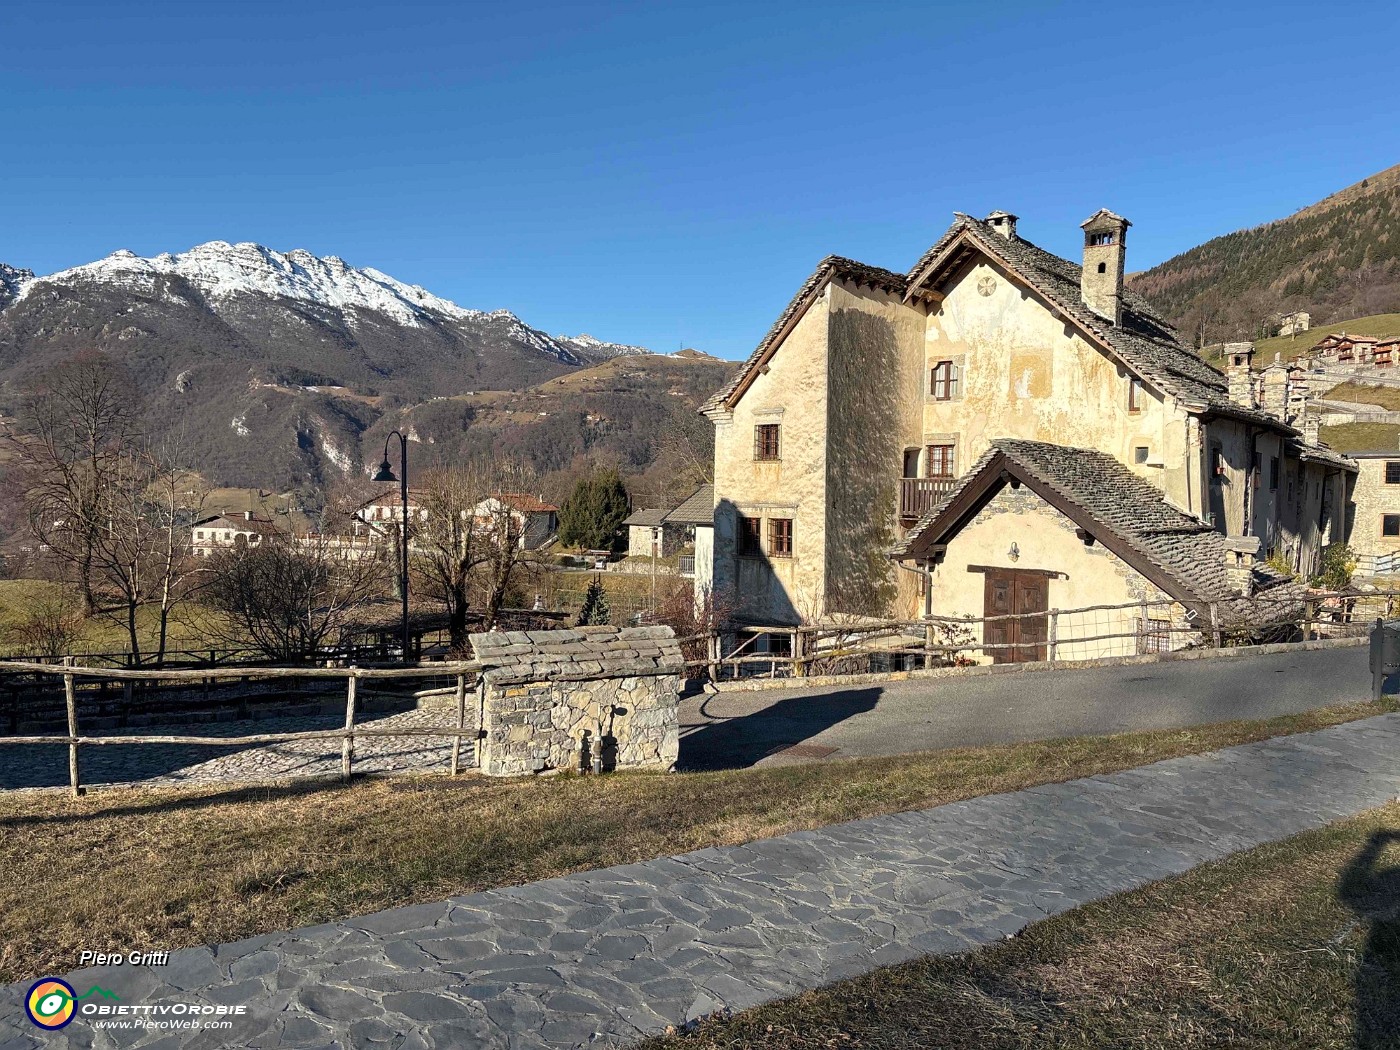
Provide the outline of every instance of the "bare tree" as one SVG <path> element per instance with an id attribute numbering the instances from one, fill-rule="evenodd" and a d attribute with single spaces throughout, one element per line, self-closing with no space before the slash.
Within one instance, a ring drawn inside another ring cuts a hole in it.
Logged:
<path id="1" fill-rule="evenodd" d="M 418 483 L 418 500 L 424 516 L 411 527 L 411 563 L 421 589 L 429 598 L 442 604 L 448 615 L 451 644 L 455 649 L 465 645 L 473 575 L 491 556 L 491 530 L 478 521 L 478 509 L 491 493 L 487 473 L 472 466 L 430 470 Z"/>
<path id="2" fill-rule="evenodd" d="M 385 569 L 378 559 L 347 548 L 320 532 L 301 538 L 282 533 L 267 533 L 254 544 L 241 544 L 208 558 L 210 577 L 203 593 L 205 602 L 225 616 L 229 644 L 248 644 L 270 660 L 284 662 L 299 660 L 340 644 L 356 610 L 380 593 Z"/>
<path id="3" fill-rule="evenodd" d="M 478 542 L 485 542 L 485 555 L 475 568 L 473 575 L 485 629 L 490 629 L 496 621 L 513 586 L 536 567 L 539 561 L 538 553 L 530 544 L 528 512 L 522 507 L 537 486 L 536 478 L 524 468 L 513 466 L 498 466 L 490 472 L 491 493 L 477 508 L 474 525 Z"/>
<path id="4" fill-rule="evenodd" d="M 24 656 L 50 656 L 57 657 L 71 655 L 82 628 L 83 620 L 76 598 L 68 587 L 55 584 L 43 584 L 20 604 L 19 615 L 6 632 L 7 641 Z"/>
<path id="5" fill-rule="evenodd" d="M 206 566 L 192 556 L 187 540 L 187 523 L 196 516 L 203 501 L 203 483 L 193 475 L 145 450 L 129 450 L 111 462 L 98 497 L 99 525 L 92 536 L 91 571 L 93 587 L 106 602 L 100 614 L 119 622 L 127 636 L 129 653 L 137 665 L 150 655 L 158 665 L 164 662 L 174 608 L 194 589 L 193 583 L 205 574 Z M 156 609 L 156 639 L 153 653 L 143 653 L 140 618 L 143 607 Z"/>
<path id="6" fill-rule="evenodd" d="M 114 472 L 121 471 L 135 441 L 138 413 L 135 391 L 125 374 L 102 354 L 83 355 L 49 373 L 20 409 L 18 430 L 6 439 L 19 469 L 30 529 L 39 543 L 49 550 L 63 573 L 77 585 L 86 615 L 97 607 L 94 559 Z"/>

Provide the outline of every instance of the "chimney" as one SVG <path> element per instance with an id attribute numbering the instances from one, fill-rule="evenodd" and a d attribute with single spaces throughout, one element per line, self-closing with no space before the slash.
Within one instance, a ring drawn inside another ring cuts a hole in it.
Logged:
<path id="1" fill-rule="evenodd" d="M 244 515 L 244 521 L 251 521 L 253 516 L 252 511 L 250 510 L 245 510 Z"/>
<path id="2" fill-rule="evenodd" d="M 1301 431 L 1305 442 L 1312 445 L 1317 445 L 1320 440 L 1320 416 L 1316 413 L 1305 411 L 1299 423 L 1299 427 Z"/>
<path id="3" fill-rule="evenodd" d="M 1251 342 L 1226 343 L 1224 349 L 1229 396 L 1231 400 L 1244 407 L 1253 409 L 1257 407 L 1255 396 L 1255 386 L 1252 364 L 1254 346 Z"/>
<path id="4" fill-rule="evenodd" d="M 1016 237 L 1016 227 L 1018 216 L 1002 210 L 996 210 L 989 214 L 984 221 L 997 233 L 1006 239 L 1013 241 Z"/>
<path id="5" fill-rule="evenodd" d="M 1254 588 L 1254 568 L 1259 555 L 1261 544 L 1259 537 L 1251 536 L 1225 537 L 1224 542 L 1226 549 L 1226 576 L 1231 587 L 1244 597 L 1252 597 Z"/>
<path id="6" fill-rule="evenodd" d="M 1115 325 L 1121 324 L 1126 228 L 1132 224 L 1127 220 L 1106 209 L 1101 209 L 1080 225 L 1085 232 L 1085 243 L 1081 276 L 1081 297 L 1086 306 Z"/>

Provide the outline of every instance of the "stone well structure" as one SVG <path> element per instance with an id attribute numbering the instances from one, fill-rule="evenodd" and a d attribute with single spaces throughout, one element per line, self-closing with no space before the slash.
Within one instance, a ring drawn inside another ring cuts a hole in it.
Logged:
<path id="1" fill-rule="evenodd" d="M 685 660 L 669 626 L 620 628 L 607 626 L 551 631 L 481 633 L 469 636 L 476 659 L 484 665 L 481 676 L 480 769 L 488 775 L 507 776 L 590 767 L 597 756 L 605 770 L 631 768 L 673 768 L 678 758 L 679 736 L 678 705 Z"/>

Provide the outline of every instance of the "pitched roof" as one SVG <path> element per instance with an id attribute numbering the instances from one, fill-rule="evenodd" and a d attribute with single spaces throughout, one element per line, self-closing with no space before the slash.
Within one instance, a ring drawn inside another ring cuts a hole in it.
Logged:
<path id="1" fill-rule="evenodd" d="M 540 497 L 526 493 L 495 493 L 492 497 L 522 513 L 552 513 L 558 510 L 557 506 L 544 502 Z"/>
<path id="2" fill-rule="evenodd" d="M 1176 339 L 1175 329 L 1144 297 L 1124 288 L 1122 323 L 1116 326 L 1083 304 L 1080 283 L 1081 266 L 1052 254 L 1019 236 L 1004 237 L 985 222 L 957 212 L 953 223 L 905 276 L 836 256 L 827 257 L 807 280 L 748 359 L 736 371 L 728 383 L 701 406 L 701 412 L 726 409 L 833 277 L 852 280 L 912 297 L 939 275 L 950 272 L 978 250 L 1021 277 L 1030 287 L 1123 362 L 1126 367 L 1150 385 L 1174 397 L 1195 411 L 1251 420 L 1291 434 L 1297 431 L 1270 415 L 1232 402 L 1225 376 Z"/>
<path id="3" fill-rule="evenodd" d="M 1121 323 L 1117 326 L 1084 304 L 1081 291 L 1081 266 L 1053 254 L 1020 237 L 1003 237 L 984 222 L 958 212 L 952 225 L 907 274 L 906 296 L 955 269 L 975 248 L 1020 276 L 1048 302 L 1102 344 L 1140 378 L 1198 411 L 1242 418 L 1296 432 L 1275 417 L 1231 401 L 1226 377 L 1177 340 L 1174 327 L 1142 296 L 1125 287 Z"/>
<path id="4" fill-rule="evenodd" d="M 636 510 L 621 523 L 628 526 L 637 526 L 658 527 L 663 525 L 667 512 L 661 508 L 646 509 Z"/>
<path id="5" fill-rule="evenodd" d="M 697 525 L 712 525 L 714 521 L 714 485 L 708 483 L 700 486 L 678 506 L 666 514 L 664 519 L 666 523 Z"/>
<path id="6" fill-rule="evenodd" d="M 1172 506 L 1154 486 L 1136 475 L 1113 457 L 1100 451 L 1025 440 L 997 439 L 942 504 L 916 524 L 905 543 L 892 553 L 897 559 L 925 553 L 954 536 L 1011 477 L 1022 482 L 1172 597 L 1191 604 L 1238 598 L 1226 569 L 1230 551 L 1225 538 L 1212 527 Z M 1263 565 L 1255 568 L 1255 587 L 1264 591 L 1288 581 Z"/>
<path id="7" fill-rule="evenodd" d="M 844 279 L 902 294 L 906 291 L 905 278 L 900 274 L 835 255 L 824 258 L 810 277 L 806 280 L 750 356 L 735 372 L 726 385 L 709 398 L 699 409 L 703 412 L 725 408 L 733 396 L 742 390 L 765 360 L 802 316 L 832 279 Z"/>

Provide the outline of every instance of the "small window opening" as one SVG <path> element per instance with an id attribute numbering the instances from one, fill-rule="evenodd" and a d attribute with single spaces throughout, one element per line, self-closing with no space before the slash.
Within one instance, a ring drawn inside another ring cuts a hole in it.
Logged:
<path id="1" fill-rule="evenodd" d="M 1097 272 L 1101 274 L 1106 273 L 1106 263 L 1100 262 L 1097 268 Z"/>
<path id="2" fill-rule="evenodd" d="M 1149 446 L 1137 446 L 1134 450 L 1134 462 L 1137 464 L 1147 464 L 1149 457 Z"/>

